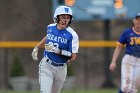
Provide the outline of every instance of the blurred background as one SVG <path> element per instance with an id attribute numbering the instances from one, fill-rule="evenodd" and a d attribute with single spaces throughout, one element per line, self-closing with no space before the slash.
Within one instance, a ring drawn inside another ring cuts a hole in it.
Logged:
<path id="1" fill-rule="evenodd" d="M 138 0 L 77 0 L 19 0 L 0 0 L 0 90 L 6 90 L 29 91 L 34 91 L 39 90 L 38 77 L 38 65 L 40 61 L 43 56 L 43 47 L 39 52 L 39 60 L 37 63 L 32 59 L 31 54 L 33 48 L 46 34 L 45 30 L 46 26 L 53 22 L 53 14 L 56 7 L 60 5 L 66 5 L 71 7 L 73 11 L 73 15 L 74 19 L 71 27 L 76 31 L 79 36 L 80 42 L 80 47 L 78 55 L 76 61 L 73 63 L 68 65 L 68 76 L 65 83 L 63 87 L 64 91 L 66 89 L 75 90 L 80 89 L 84 90 L 99 89 L 109 88 L 110 89 L 119 88 L 120 84 L 120 68 L 121 60 L 123 53 L 120 56 L 118 60 L 118 64 L 116 72 L 112 74 L 109 70 L 109 67 L 116 43 L 122 31 L 128 27 L 133 26 L 132 21 L 135 14 L 140 11 L 139 5 L 140 1 Z M 116 92 L 105 92 L 108 93 L 117 93 L 117 89 Z"/>

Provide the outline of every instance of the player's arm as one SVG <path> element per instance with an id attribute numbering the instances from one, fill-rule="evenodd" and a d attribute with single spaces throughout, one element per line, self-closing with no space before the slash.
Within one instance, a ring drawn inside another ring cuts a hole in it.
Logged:
<path id="1" fill-rule="evenodd" d="M 116 48 L 113 55 L 112 61 L 109 68 L 112 72 L 114 72 L 116 67 L 117 60 L 124 46 L 118 44 L 116 47 Z"/>
<path id="2" fill-rule="evenodd" d="M 35 47 L 40 48 L 44 47 L 46 40 L 46 35 L 37 45 L 37 46 Z"/>
<path id="3" fill-rule="evenodd" d="M 74 62 L 76 58 L 76 53 L 72 53 L 71 59 L 68 61 Z"/>
<path id="4" fill-rule="evenodd" d="M 46 43 L 46 35 L 34 48 L 32 52 L 32 57 L 36 62 L 38 59 L 38 50 L 43 47 L 44 47 L 45 41 Z"/>
<path id="5" fill-rule="evenodd" d="M 68 61 L 75 61 L 76 57 L 76 53 L 71 53 L 70 51 L 64 50 L 56 50 L 58 51 L 54 53 L 64 56 L 69 57 L 70 60 Z M 61 52 L 58 52 L 59 51 Z"/>
<path id="6" fill-rule="evenodd" d="M 127 42 L 128 31 L 126 29 L 121 35 L 117 43 L 117 45 L 114 52 L 111 64 L 110 65 L 109 69 L 113 72 L 115 71 L 117 60 L 124 46 Z"/>
<path id="7" fill-rule="evenodd" d="M 79 47 L 79 38 L 76 32 L 73 36 L 72 45 L 72 53 L 71 57 L 69 61 L 72 62 L 74 62 L 77 56 L 78 51 Z"/>

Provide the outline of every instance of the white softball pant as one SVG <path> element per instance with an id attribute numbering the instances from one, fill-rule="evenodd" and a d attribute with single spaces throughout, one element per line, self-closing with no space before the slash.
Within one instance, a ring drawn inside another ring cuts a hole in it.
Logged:
<path id="1" fill-rule="evenodd" d="M 67 65 L 63 66 L 58 66 L 56 67 L 46 62 L 46 58 L 43 58 L 40 63 L 39 66 L 39 77 L 40 89 L 40 93 L 60 93 L 60 91 L 66 78 L 67 72 Z"/>
<path id="2" fill-rule="evenodd" d="M 133 55 L 127 55 L 127 54 L 123 57 L 122 61 L 121 72 L 121 90 L 126 93 L 136 93 L 138 88 L 140 85 L 140 58 L 132 56 Z"/>

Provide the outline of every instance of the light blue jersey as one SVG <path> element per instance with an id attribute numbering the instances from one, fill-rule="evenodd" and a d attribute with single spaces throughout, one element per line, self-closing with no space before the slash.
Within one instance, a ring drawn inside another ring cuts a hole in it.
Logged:
<path id="1" fill-rule="evenodd" d="M 56 24 L 50 24 L 46 29 L 47 34 L 46 43 L 46 44 L 50 43 L 54 43 L 52 44 L 57 47 L 61 50 L 66 50 L 71 52 L 72 53 L 78 53 L 79 43 L 78 36 L 74 30 L 72 28 L 68 27 L 66 29 L 62 30 L 58 30 Z M 57 63 L 65 63 L 67 62 L 69 58 L 65 56 L 59 55 L 52 52 L 49 52 L 44 50 L 44 56 L 46 56 L 51 60 Z"/>

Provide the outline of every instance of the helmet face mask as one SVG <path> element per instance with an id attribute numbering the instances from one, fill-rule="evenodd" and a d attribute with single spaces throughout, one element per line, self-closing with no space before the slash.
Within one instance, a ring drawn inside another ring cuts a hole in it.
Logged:
<path id="1" fill-rule="evenodd" d="M 73 17 L 72 15 L 72 11 L 70 7 L 64 6 L 60 6 L 56 8 L 54 15 L 54 22 L 57 23 L 59 22 L 58 16 L 63 14 L 67 14 L 71 16 L 71 18 L 68 25 L 70 25 L 72 21 Z"/>

